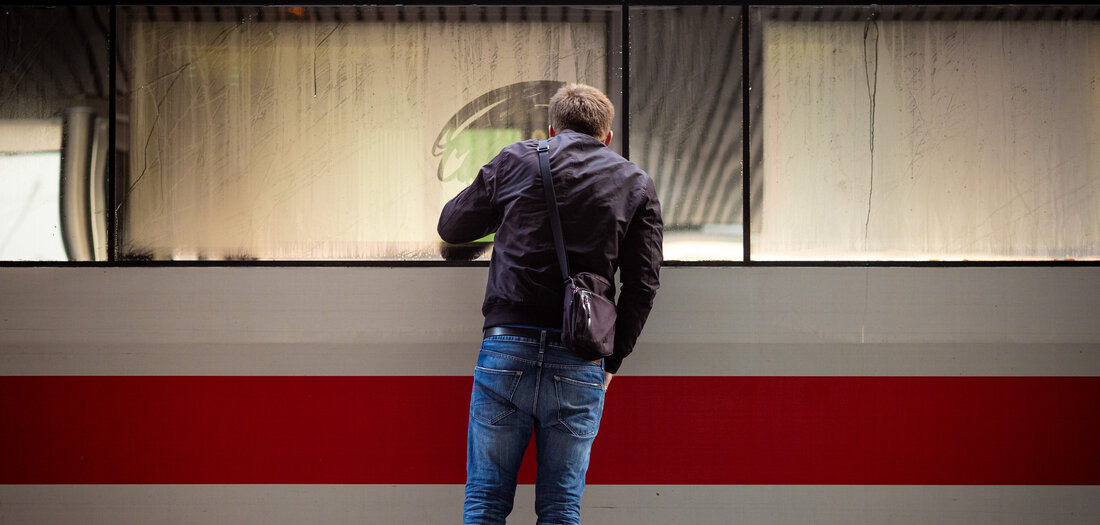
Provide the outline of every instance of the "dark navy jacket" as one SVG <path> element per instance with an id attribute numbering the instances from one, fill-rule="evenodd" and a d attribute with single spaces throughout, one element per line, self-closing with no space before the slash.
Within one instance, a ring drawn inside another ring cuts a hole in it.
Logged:
<path id="1" fill-rule="evenodd" d="M 662 259 L 662 220 L 653 181 L 645 172 L 591 136 L 566 130 L 549 140 L 551 168 L 571 273 L 586 271 L 602 275 L 611 283 L 619 269 L 621 286 L 617 301 L 617 319 L 614 354 L 605 360 L 606 371 L 616 373 L 623 359 L 631 352 L 649 314 L 659 283 L 659 272 Z M 484 303 L 485 327 L 509 324 L 561 328 L 564 288 L 554 246 L 536 149 L 538 141 L 528 140 L 509 145 L 481 169 L 473 183 L 444 206 L 437 229 L 445 243 L 466 243 L 496 232 Z"/>

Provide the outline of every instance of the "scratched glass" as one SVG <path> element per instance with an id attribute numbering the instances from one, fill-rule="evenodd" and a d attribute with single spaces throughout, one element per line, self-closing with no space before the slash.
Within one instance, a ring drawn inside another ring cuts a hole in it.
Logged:
<path id="1" fill-rule="evenodd" d="M 752 8 L 754 47 L 762 53 L 752 77 L 760 98 L 754 99 L 755 131 L 761 133 L 761 166 L 751 174 L 762 181 L 762 205 L 751 236 L 752 260 L 1001 260 L 1100 259 L 1100 24 L 1097 7 L 875 7 L 832 7 Z"/>
<path id="2" fill-rule="evenodd" d="M 743 260 L 742 227 L 742 47 L 740 6 L 633 6 L 629 8 L 630 59 L 629 106 L 629 156 L 653 177 L 662 207 L 665 228 L 664 253 L 666 260 Z"/>
<path id="3" fill-rule="evenodd" d="M 62 188 L 72 186 L 62 184 L 62 131 L 66 116 L 77 106 L 102 133 L 83 134 L 92 144 L 85 144 L 84 151 L 107 151 L 94 145 L 105 146 L 108 89 L 107 8 L 103 6 L 3 6 L 0 10 L 0 140 L 0 261 L 53 261 L 102 259 L 106 257 L 106 227 L 102 178 L 105 155 L 93 156 L 74 177 L 80 177 L 81 187 L 94 191 L 79 194 L 85 201 L 81 207 L 82 217 L 69 216 L 73 221 L 62 221 Z M 71 243 L 77 239 L 90 249 L 77 252 Z M 82 225 L 81 232 L 88 235 L 78 238 L 72 225 Z M 77 195 L 67 194 L 71 205 Z"/>
<path id="4" fill-rule="evenodd" d="M 122 259 L 163 260 L 212 259 L 357 259 L 422 260 L 485 257 L 489 240 L 464 247 L 444 247 L 434 229 L 443 204 L 471 182 L 481 165 L 510 142 L 546 135 L 546 101 L 564 81 L 584 82 L 604 89 L 616 104 L 621 98 L 621 16 L 619 7 L 473 7 L 188 7 L 119 7 L 127 93 L 119 109 L 129 113 L 129 127 L 119 149 L 128 149 L 119 178 L 119 248 Z"/>

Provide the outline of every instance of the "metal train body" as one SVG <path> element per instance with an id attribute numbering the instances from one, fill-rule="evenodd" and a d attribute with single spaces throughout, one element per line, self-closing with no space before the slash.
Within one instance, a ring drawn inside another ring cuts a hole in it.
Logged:
<path id="1" fill-rule="evenodd" d="M 664 267 L 662 288 L 644 335 L 609 391 L 583 504 L 586 524 L 851 523 L 1096 523 L 1100 518 L 1100 331 L 1100 268 L 1093 266 L 923 267 Z M 0 436 L 0 523 L 456 523 L 462 505 L 466 409 L 479 336 L 485 267 L 248 266 L 3 268 L 0 274 L 0 407 L 5 427 Z M 510 523 L 533 522 L 530 455 Z"/>

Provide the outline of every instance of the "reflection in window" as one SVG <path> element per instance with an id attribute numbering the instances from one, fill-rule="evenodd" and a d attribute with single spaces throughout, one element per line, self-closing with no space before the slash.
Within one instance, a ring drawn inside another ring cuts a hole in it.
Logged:
<path id="1" fill-rule="evenodd" d="M 0 94 L 0 260 L 105 260 L 107 252 L 104 172 L 106 164 L 107 120 L 107 8 L 103 6 L 5 6 L 0 12 Z"/>
<path id="2" fill-rule="evenodd" d="M 759 25 L 763 62 L 757 72 L 762 97 L 763 167 L 753 174 L 762 178 L 765 199 L 751 245 L 753 260 L 804 259 L 876 260 L 1100 258 L 1100 25 L 1095 8 L 1044 8 L 876 7 L 872 8 L 753 8 L 753 20 Z"/>
<path id="3" fill-rule="evenodd" d="M 442 205 L 472 180 L 479 167 L 508 143 L 546 134 L 546 101 L 562 82 L 575 81 L 602 87 L 615 99 L 618 52 L 608 32 L 619 19 L 617 8 L 417 7 L 307 9 L 297 7 L 253 9 L 193 7 L 123 10 L 131 36 L 125 62 L 131 63 L 129 162 L 120 209 L 120 250 L 124 258 L 183 259 L 329 259 L 352 258 L 423 259 L 440 258 L 440 242 L 434 228 Z"/>
<path id="4" fill-rule="evenodd" d="M 0 121 L 0 260 L 19 260 L 42 261 L 67 259 L 61 233 L 59 202 L 61 124 L 59 120 L 12 120 Z"/>
<path id="5" fill-rule="evenodd" d="M 740 6 L 639 6 L 630 8 L 630 114 L 629 122 L 630 158 L 654 178 L 662 208 L 665 230 L 664 247 L 667 260 L 742 260 L 742 115 Z"/>

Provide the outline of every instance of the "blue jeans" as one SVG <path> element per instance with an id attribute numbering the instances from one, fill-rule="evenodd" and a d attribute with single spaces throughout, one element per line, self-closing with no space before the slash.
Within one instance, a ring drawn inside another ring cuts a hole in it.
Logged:
<path id="1" fill-rule="evenodd" d="M 599 427 L 605 395 L 603 362 L 590 362 L 575 356 L 563 346 L 523 337 L 493 336 L 484 339 L 475 369 L 468 430 L 467 477 L 463 524 L 503 524 L 512 509 L 518 473 L 524 452 L 534 433 L 537 452 L 537 469 L 535 507 L 539 525 L 580 524 L 580 500 L 584 490 L 591 446 Z"/>

